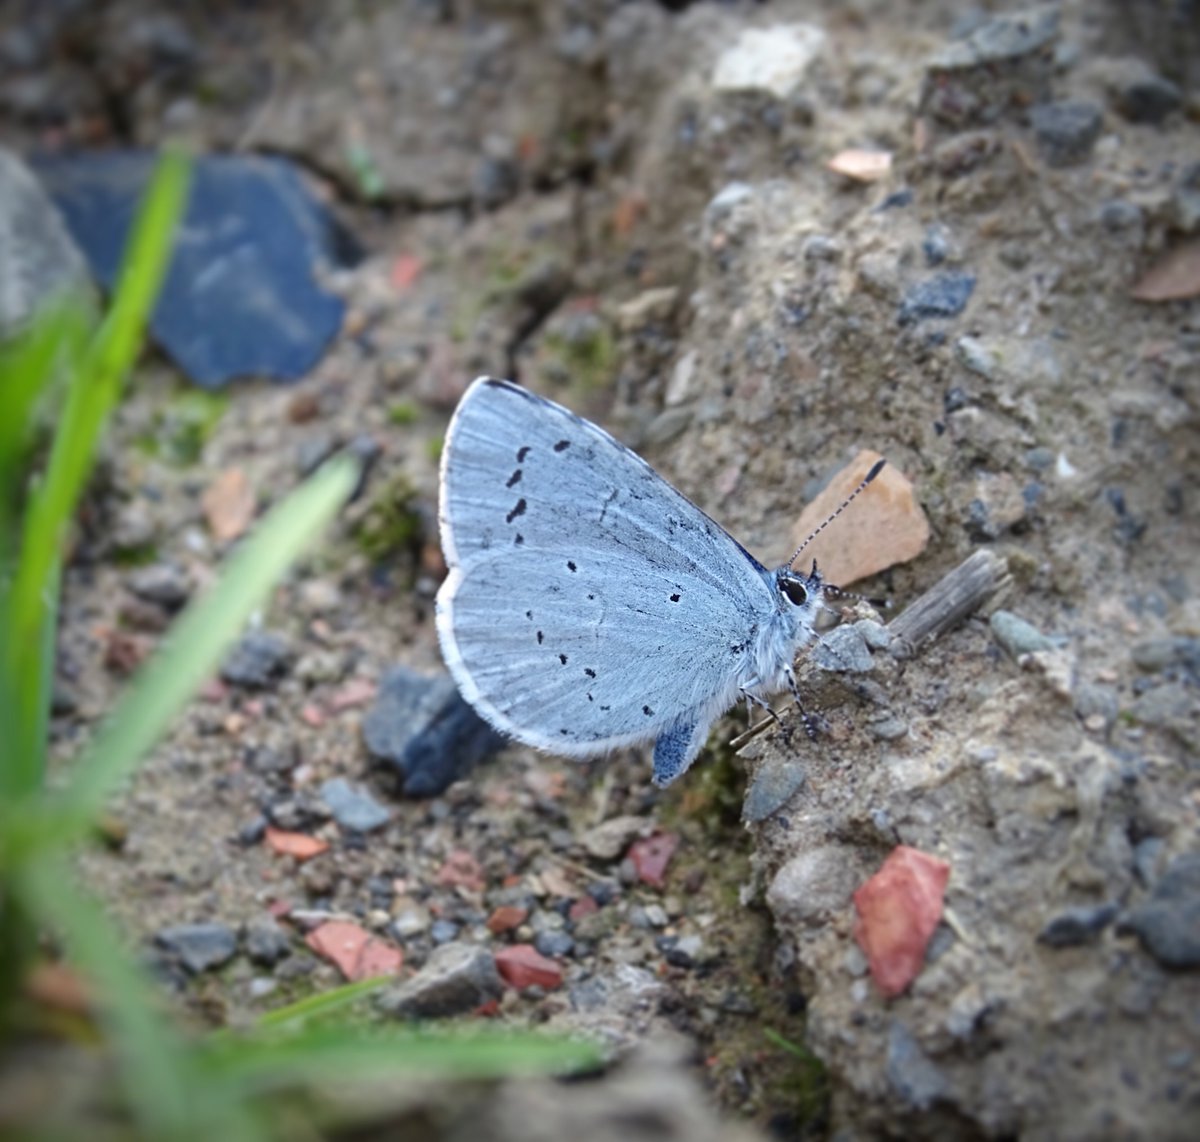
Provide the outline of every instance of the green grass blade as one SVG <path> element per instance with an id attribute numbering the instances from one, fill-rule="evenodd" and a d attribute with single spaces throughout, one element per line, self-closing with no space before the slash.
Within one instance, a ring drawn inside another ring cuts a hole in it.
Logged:
<path id="1" fill-rule="evenodd" d="M 9 595 L 2 669 L 12 681 L 16 710 L 16 748 L 22 755 L 38 748 L 34 738 L 39 721 L 41 670 L 27 668 L 37 655 L 49 603 L 47 588 L 70 521 L 92 463 L 96 445 L 140 345 L 144 327 L 168 263 L 171 236 L 186 199 L 188 163 L 179 155 L 167 155 L 160 163 L 139 212 L 109 313 L 72 373 L 44 478 L 31 494 Z M 36 767 L 22 762 L 24 772 Z"/>
<path id="2" fill-rule="evenodd" d="M 155 1013 L 151 996 L 103 914 L 88 897 L 77 891 L 72 871 L 64 860 L 50 856 L 29 862 L 21 871 L 19 884 L 24 906 L 61 934 L 70 958 L 95 988 L 103 1017 L 123 1063 L 121 1070 L 131 1107 L 150 1137 L 181 1137 L 190 1124 L 192 1110 L 182 1044 Z"/>
<path id="3" fill-rule="evenodd" d="M 511 1033 L 482 1030 L 463 1033 L 417 1031 L 404 1028 L 375 1029 L 317 1025 L 289 1035 L 214 1038 L 204 1055 L 206 1068 L 212 1081 L 230 1084 L 248 1095 L 305 1085 L 383 1079 L 396 1074 L 475 1079 L 530 1074 L 562 1073 L 597 1067 L 603 1059 L 599 1048 L 592 1043 L 531 1033 Z"/>
<path id="4" fill-rule="evenodd" d="M 157 651 L 148 659 L 81 760 L 64 795 L 69 809 L 83 827 L 96 816 L 107 798 L 128 776 L 198 688 L 218 667 L 222 654 L 278 580 L 346 501 L 358 479 L 358 465 L 345 455 L 331 461 L 272 510 L 230 560 L 218 583 L 181 615 Z"/>
<path id="5" fill-rule="evenodd" d="M 297 1026 L 325 1017 L 344 1009 L 356 1001 L 386 985 L 395 983 L 395 976 L 381 976 L 357 982 L 350 983 L 310 996 L 264 1014 L 255 1023 L 256 1028 L 264 1030 Z"/>

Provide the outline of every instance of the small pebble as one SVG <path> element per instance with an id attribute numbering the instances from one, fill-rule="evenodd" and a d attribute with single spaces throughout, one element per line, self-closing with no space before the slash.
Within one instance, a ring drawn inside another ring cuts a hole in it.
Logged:
<path id="1" fill-rule="evenodd" d="M 233 929 L 216 921 L 177 925 L 162 929 L 155 936 L 156 943 L 161 947 L 175 954 L 189 972 L 198 973 L 222 965 L 233 957 L 237 949 L 237 936 Z"/>
<path id="2" fill-rule="evenodd" d="M 271 918 L 262 918 L 249 922 L 244 929 L 243 940 L 247 956 L 255 963 L 271 966 L 291 953 L 291 942 L 287 931 Z"/>
<path id="3" fill-rule="evenodd" d="M 571 955 L 575 948 L 575 940 L 565 932 L 545 931 L 539 933 L 534 937 L 533 944 L 537 951 L 544 956 L 551 957 L 565 957 Z"/>
<path id="4" fill-rule="evenodd" d="M 125 582 L 131 592 L 137 596 L 171 611 L 179 609 L 189 598 L 192 588 L 190 578 L 182 569 L 171 563 L 158 563 L 133 571 Z"/>
<path id="5" fill-rule="evenodd" d="M 866 673 L 873 669 L 871 653 L 862 634 L 855 625 L 841 625 L 822 637 L 815 645 L 810 653 L 810 659 L 822 669 L 842 673 Z"/>
<path id="6" fill-rule="evenodd" d="M 220 671 L 221 678 L 232 684 L 252 688 L 263 688 L 270 685 L 287 671 L 292 659 L 290 643 L 281 635 L 267 631 L 252 631 L 244 636 L 225 660 Z"/>
<path id="7" fill-rule="evenodd" d="M 438 945 L 448 944 L 456 939 L 460 930 L 460 925 L 445 919 L 438 919 L 433 922 L 430 928 L 430 935 L 434 943 Z"/>
<path id="8" fill-rule="evenodd" d="M 1052 947 L 1078 946 L 1093 941 L 1116 917 L 1118 910 L 1117 904 L 1106 903 L 1098 905 L 1069 908 L 1056 915 L 1047 923 L 1038 936 L 1038 941 Z"/>
<path id="9" fill-rule="evenodd" d="M 1040 153 L 1051 166 L 1064 166 L 1082 162 L 1088 158 L 1103 129 L 1103 112 L 1099 105 L 1087 100 L 1064 100 L 1038 105 L 1030 109 L 1030 117 Z"/>
<path id="10" fill-rule="evenodd" d="M 954 317 L 963 311 L 975 288 L 976 277 L 969 273 L 946 271 L 925 280 L 907 291 L 899 307 L 898 320 L 900 325 L 910 325 L 932 318 Z"/>
<path id="11" fill-rule="evenodd" d="M 1054 649 L 1054 642 L 1031 624 L 1009 611 L 998 610 L 989 618 L 989 625 L 994 638 L 1014 659 L 1024 654 Z"/>
<path id="12" fill-rule="evenodd" d="M 320 789 L 321 797 L 341 828 L 360 833 L 370 832 L 385 825 L 391 818 L 391 812 L 382 805 L 362 786 L 339 777 L 324 782 Z"/>

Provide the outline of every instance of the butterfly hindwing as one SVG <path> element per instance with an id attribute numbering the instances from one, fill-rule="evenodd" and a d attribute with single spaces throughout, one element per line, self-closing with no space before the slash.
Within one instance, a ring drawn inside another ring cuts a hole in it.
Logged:
<path id="1" fill-rule="evenodd" d="M 538 747 L 569 755 L 586 756 L 669 732 L 691 710 L 728 706 L 737 696 L 736 669 L 755 625 L 774 605 L 762 569 L 728 534 L 611 436 L 567 411 L 507 382 L 480 379 L 465 396 L 449 429 L 443 455 L 441 526 L 450 573 L 438 597 L 438 629 L 447 663 L 468 700 L 499 729 Z"/>

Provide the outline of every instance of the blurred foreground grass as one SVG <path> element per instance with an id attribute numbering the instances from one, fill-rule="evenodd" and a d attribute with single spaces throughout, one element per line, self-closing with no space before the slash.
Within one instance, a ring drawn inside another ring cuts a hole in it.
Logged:
<path id="1" fill-rule="evenodd" d="M 417 1074 L 477 1077 L 578 1068 L 596 1063 L 594 1047 L 544 1036 L 418 1031 L 351 1018 L 349 1004 L 365 990 L 356 984 L 273 1013 L 248 1032 L 199 1036 L 185 1032 L 141 973 L 101 907 L 76 884 L 71 851 L 88 840 L 97 816 L 204 680 L 216 670 L 223 652 L 286 570 L 346 501 L 359 475 L 353 459 L 336 457 L 271 511 L 229 560 L 215 586 L 185 610 L 91 740 L 52 783 L 47 781 L 48 721 L 53 682 L 62 556 L 76 506 L 90 472 L 95 450 L 142 343 L 144 330 L 167 265 L 172 235 L 186 203 L 189 167 L 182 155 L 168 154 L 160 163 L 132 231 L 119 284 L 101 321 L 84 297 L 61 298 L 0 352 L 0 1068 L 36 1041 L 67 1033 L 32 1014 L 25 983 L 46 947 L 57 949 L 86 984 L 94 1026 L 75 1032 L 73 1046 L 114 1059 L 120 1076 L 116 1122 L 105 1104 L 104 1136 L 152 1138 L 270 1139 L 284 1136 L 296 1122 L 272 1096 L 301 1092 L 312 1083 L 360 1082 Z M 0 1136 L 63 1136 L 63 1122 L 7 1120 L 0 1104 Z M 52 424 L 48 451 L 38 446 L 38 425 Z"/>

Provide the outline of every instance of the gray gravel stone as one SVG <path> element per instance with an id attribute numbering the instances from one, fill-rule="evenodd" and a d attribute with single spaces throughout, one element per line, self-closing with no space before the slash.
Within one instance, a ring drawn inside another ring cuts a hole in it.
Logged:
<path id="1" fill-rule="evenodd" d="M 1162 671 L 1174 666 L 1182 666 L 1193 671 L 1200 670 L 1200 639 L 1184 636 L 1175 636 L 1143 640 L 1134 644 L 1130 651 L 1131 656 L 1136 665 L 1143 670 L 1154 672 Z"/>
<path id="2" fill-rule="evenodd" d="M 976 279 L 973 274 L 946 270 L 914 286 L 906 292 L 899 309 L 898 320 L 900 325 L 912 325 L 931 318 L 942 318 L 956 316 L 963 311 L 975 288 Z"/>
<path id="3" fill-rule="evenodd" d="M 563 957 L 571 955 L 575 947 L 575 940 L 565 932 L 545 931 L 537 934 L 533 941 L 535 949 L 541 954 L 548 957 Z"/>
<path id="4" fill-rule="evenodd" d="M 1037 105 L 1030 110 L 1030 118 L 1041 155 L 1053 166 L 1066 166 L 1086 160 L 1099 137 L 1103 127 L 1103 111 L 1098 104 L 1085 100 L 1065 100 Z"/>
<path id="5" fill-rule="evenodd" d="M 154 937 L 157 944 L 177 956 L 187 970 L 193 973 L 199 973 L 225 963 L 235 955 L 237 948 L 237 935 L 231 927 L 216 921 L 177 925 L 162 929 Z"/>
<path id="6" fill-rule="evenodd" d="M 242 638 L 224 662 L 220 672 L 222 679 L 232 684 L 252 688 L 264 688 L 269 686 L 287 671 L 292 659 L 292 651 L 288 640 L 281 635 L 270 631 L 251 631 Z"/>
<path id="7" fill-rule="evenodd" d="M 249 922 L 245 927 L 243 934 L 243 942 L 247 956 L 256 963 L 268 966 L 273 965 L 291 953 L 291 941 L 288 932 L 272 919 L 264 918 Z"/>
<path id="8" fill-rule="evenodd" d="M 767 759 L 755 769 L 745 796 L 742 812 L 742 820 L 749 824 L 764 821 L 780 810 L 805 784 L 806 776 L 804 767 L 789 759 L 774 756 Z"/>
<path id="9" fill-rule="evenodd" d="M 443 1017 L 468 1012 L 501 995 L 503 987 L 492 953 L 485 948 L 457 943 L 451 943 L 435 949 L 419 972 L 399 987 L 389 989 L 380 995 L 377 1002 L 381 1010 L 395 1017 L 411 1019 Z"/>
<path id="10" fill-rule="evenodd" d="M 897 1019 L 889 1027 L 887 1046 L 886 1071 L 888 1079 L 896 1093 L 907 1103 L 918 1110 L 926 1110 L 948 1091 L 948 1084 L 944 1074 L 925 1054 L 907 1027 Z"/>
<path id="11" fill-rule="evenodd" d="M 844 625 L 836 628 L 821 638 L 815 645 L 810 654 L 810 660 L 823 669 L 841 673 L 866 673 L 873 669 L 871 653 L 861 632 L 854 625 Z"/>
<path id="12" fill-rule="evenodd" d="M 1118 906 L 1110 902 L 1098 905 L 1069 908 L 1056 915 L 1047 923 L 1038 936 L 1040 942 L 1052 947 L 1064 947 L 1081 945 L 1093 941 L 1115 918 L 1118 912 Z"/>
<path id="13" fill-rule="evenodd" d="M 989 618 L 989 625 L 993 635 L 999 645 L 1015 659 L 1024 654 L 1054 649 L 1054 642 L 1031 624 L 1009 611 L 998 610 Z"/>
<path id="14" fill-rule="evenodd" d="M 1181 855 L 1174 860 L 1156 886 L 1149 900 L 1131 909 L 1120 919 L 1120 931 L 1136 933 L 1144 947 L 1158 962 L 1169 968 L 1186 969 L 1200 966 L 1200 852 Z"/>
<path id="15" fill-rule="evenodd" d="M 128 576 L 126 583 L 130 591 L 138 597 L 157 604 L 169 610 L 177 610 L 188 600 L 192 589 L 190 578 L 184 570 L 173 564 L 164 562 L 137 569 Z"/>
<path id="16" fill-rule="evenodd" d="M 319 794 L 342 829 L 362 833 L 370 832 L 385 825 L 391 818 L 391 812 L 376 800 L 365 787 L 348 781 L 344 778 L 339 777 L 323 782 Z"/>

